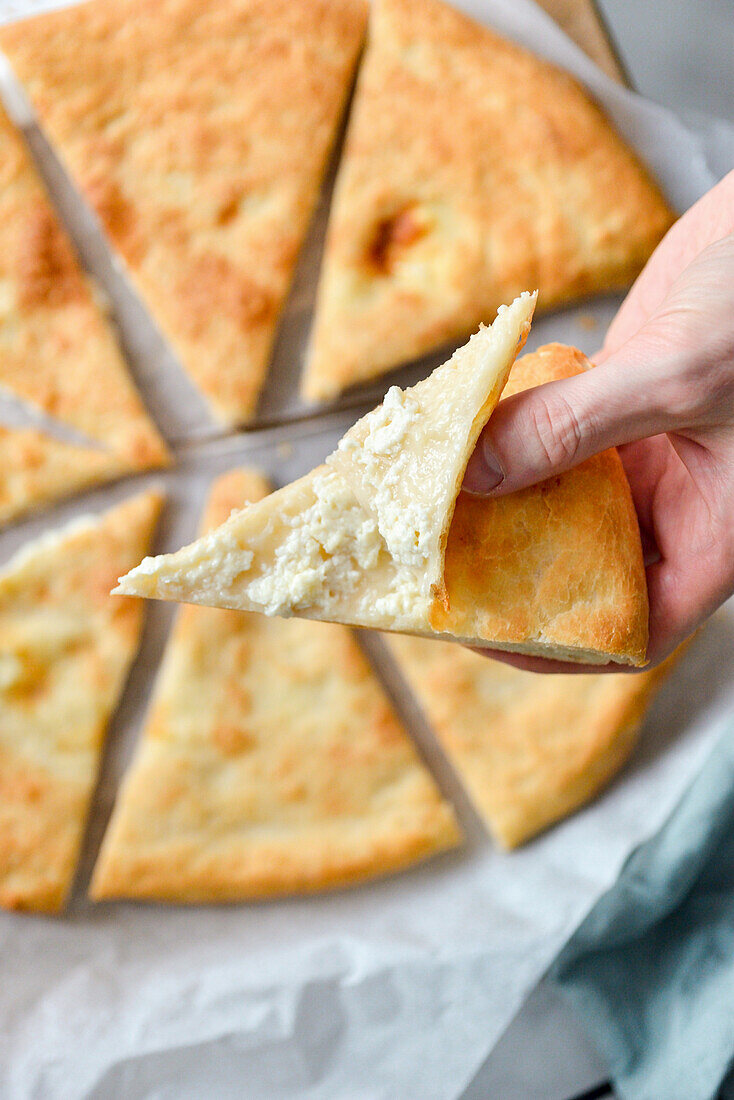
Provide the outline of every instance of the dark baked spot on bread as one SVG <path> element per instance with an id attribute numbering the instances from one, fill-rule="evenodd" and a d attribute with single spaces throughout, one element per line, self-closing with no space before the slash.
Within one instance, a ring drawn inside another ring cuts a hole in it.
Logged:
<path id="1" fill-rule="evenodd" d="M 238 216 L 243 195 L 242 190 L 233 188 L 223 199 L 216 213 L 215 220 L 216 224 L 220 226 L 227 226 Z"/>
<path id="2" fill-rule="evenodd" d="M 217 749 L 226 757 L 237 757 L 250 750 L 258 743 L 252 732 L 239 724 L 225 722 L 217 725 L 212 732 L 212 740 Z"/>
<path id="3" fill-rule="evenodd" d="M 119 186 L 109 177 L 91 182 L 86 187 L 87 197 L 109 235 L 121 252 L 127 262 L 133 267 L 145 253 L 145 245 L 141 238 L 134 206 L 123 194 Z"/>
<path id="4" fill-rule="evenodd" d="M 84 295 L 83 280 L 70 244 L 59 228 L 50 210 L 40 204 L 29 212 L 20 242 L 17 266 L 20 306 L 24 308 L 47 306 L 58 307 Z"/>
<path id="5" fill-rule="evenodd" d="M 391 216 L 380 220 L 375 228 L 367 250 L 367 260 L 370 267 L 379 274 L 388 275 L 392 272 L 403 251 L 425 235 L 426 228 L 419 218 L 415 207 L 408 206 Z"/>

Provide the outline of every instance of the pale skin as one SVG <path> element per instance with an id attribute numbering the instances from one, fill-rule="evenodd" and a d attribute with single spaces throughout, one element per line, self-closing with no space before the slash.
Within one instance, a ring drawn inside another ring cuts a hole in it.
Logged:
<path id="1" fill-rule="evenodd" d="M 699 201 L 671 228 L 632 288 L 609 329 L 602 349 L 594 358 L 598 368 L 574 378 L 548 384 L 502 401 L 483 433 L 465 474 L 464 490 L 486 495 L 504 495 L 547 479 L 612 446 L 618 446 L 629 480 L 641 528 L 650 604 L 650 633 L 647 668 L 660 663 L 734 592 L 734 175 L 733 171 Z M 541 672 L 620 672 L 620 666 L 583 666 L 492 651 L 489 655 L 520 668 Z"/>

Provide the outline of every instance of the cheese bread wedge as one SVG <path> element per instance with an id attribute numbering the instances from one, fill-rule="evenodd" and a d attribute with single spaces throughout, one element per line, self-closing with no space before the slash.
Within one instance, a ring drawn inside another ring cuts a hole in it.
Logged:
<path id="1" fill-rule="evenodd" d="M 7 519 L 29 508 L 126 473 L 167 465 L 170 455 L 146 411 L 127 370 L 112 329 L 53 209 L 22 139 L 0 107 L 0 387 L 89 440 L 90 445 L 63 446 L 45 433 L 4 431 L 2 447 L 7 461 L 0 465 L 0 510 Z M 49 477 L 40 477 L 39 461 Z"/>
<path id="2" fill-rule="evenodd" d="M 496 648 L 593 664 L 611 661 L 644 666 L 648 635 L 648 596 L 638 521 L 624 469 L 615 448 L 590 458 L 573 469 L 540 485 L 495 500 L 460 493 L 451 525 L 444 563 L 444 582 L 450 598 L 445 602 L 435 601 L 431 613 L 432 630 Z M 517 360 L 503 393 L 504 398 L 540 384 L 570 377 L 593 366 L 579 350 L 552 343 Z"/>
<path id="3" fill-rule="evenodd" d="M 458 491 L 478 431 L 504 378 L 511 375 L 505 393 L 566 376 L 591 366 L 577 350 L 553 344 L 518 361 L 510 373 L 515 347 L 522 343 L 532 311 L 532 298 L 525 296 L 500 313 L 492 327 L 481 331 L 432 377 L 441 379 L 446 408 L 457 413 L 442 419 L 440 388 L 428 381 L 391 398 L 352 429 L 326 464 L 267 498 L 236 513 L 219 528 L 173 554 L 146 560 L 121 581 L 117 592 L 288 616 L 299 616 L 397 632 L 442 636 L 470 644 L 586 662 L 644 664 L 647 641 L 647 592 L 638 525 L 628 485 L 617 453 L 611 450 L 540 486 L 499 499 L 482 499 Z M 443 427 L 435 436 L 428 421 L 435 415 Z M 464 393 L 473 395 L 471 404 L 461 402 Z M 424 411 L 422 393 L 430 397 Z"/>
<path id="4" fill-rule="evenodd" d="M 405 636 L 391 636 L 388 645 L 476 807 L 500 845 L 508 849 L 517 846 L 587 802 L 620 770 L 633 750 L 649 702 L 675 661 L 676 655 L 655 669 L 635 675 L 541 675 L 520 671 L 454 645 Z"/>
<path id="5" fill-rule="evenodd" d="M 117 703 L 138 645 L 143 613 L 142 602 L 128 598 L 121 601 L 108 595 L 112 578 L 147 549 L 162 501 L 158 493 L 145 491 L 98 517 L 86 518 L 28 544 L 0 570 L 0 904 L 6 908 L 52 912 L 61 909 L 72 882 L 92 791 L 96 780 L 106 725 Z"/>
<path id="6" fill-rule="evenodd" d="M 93 487 L 128 471 L 127 466 L 116 456 L 105 450 L 73 445 L 57 439 L 42 431 L 29 428 L 7 428 L 0 425 L 0 524 L 15 520 L 29 511 L 64 497 Z"/>
<path id="7" fill-rule="evenodd" d="M 91 203 L 138 291 L 217 417 L 229 425 L 251 417 L 263 382 L 278 321 L 348 93 L 365 29 L 367 8 L 363 0 L 143 0 L 94 0 L 21 21 L 0 30 L 0 42 L 70 173 Z"/>
<path id="8" fill-rule="evenodd" d="M 118 798 L 93 877 L 92 893 L 95 898 L 128 897 L 183 902 L 219 902 L 327 889 L 397 870 L 458 843 L 458 826 L 398 721 L 349 630 L 341 626 L 203 608 L 184 607 L 173 630 L 142 739 Z M 258 501 L 268 492 L 263 478 L 251 470 L 234 470 L 215 483 L 203 528 L 215 528 L 247 500 Z"/>
<path id="9" fill-rule="evenodd" d="M 539 287 L 539 308 L 545 310 L 591 294 L 624 288 L 631 283 L 671 223 L 671 210 L 644 168 L 589 96 L 570 76 L 438 0 L 375 0 L 332 205 L 310 348 L 303 380 L 303 395 L 312 402 L 332 399 L 343 390 L 448 343 L 463 339 L 524 287 Z"/>

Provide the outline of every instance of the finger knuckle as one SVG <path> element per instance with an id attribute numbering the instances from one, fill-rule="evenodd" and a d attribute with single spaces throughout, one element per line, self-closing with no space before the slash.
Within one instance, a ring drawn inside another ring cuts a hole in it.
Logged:
<path id="1" fill-rule="evenodd" d="M 722 415 L 729 415 L 734 405 L 734 368 L 729 364 L 722 365 L 713 359 L 709 362 L 692 362 L 671 373 L 660 390 L 658 398 L 668 418 L 679 428 L 694 427 L 714 422 Z"/>
<path id="2" fill-rule="evenodd" d="M 681 370 L 668 378 L 658 395 L 658 399 L 662 404 L 667 414 L 673 417 L 676 423 L 688 421 L 699 409 L 701 393 L 699 375 L 692 370 Z"/>
<path id="3" fill-rule="evenodd" d="M 560 394 L 543 398 L 532 409 L 532 428 L 545 464 L 554 468 L 566 468 L 575 464 L 579 457 L 584 434 L 581 420 L 571 405 Z"/>

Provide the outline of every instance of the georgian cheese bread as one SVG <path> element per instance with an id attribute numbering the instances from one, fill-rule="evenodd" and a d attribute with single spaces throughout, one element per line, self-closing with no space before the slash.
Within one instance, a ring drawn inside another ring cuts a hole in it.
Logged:
<path id="1" fill-rule="evenodd" d="M 0 107 L 0 387 L 89 439 L 91 446 L 65 447 L 44 433 L 4 430 L 2 446 L 7 462 L 0 463 L 0 512 L 9 519 L 33 506 L 129 472 L 167 465 L 169 458 L 166 447 L 147 414 L 130 377 L 109 324 L 46 195 L 45 190 L 21 138 Z"/>
<path id="2" fill-rule="evenodd" d="M 303 391 L 309 400 L 329 400 L 346 388 L 467 335 L 527 285 L 539 287 L 539 308 L 545 310 L 589 294 L 619 289 L 631 283 L 671 223 L 672 212 L 646 171 L 586 92 L 570 76 L 438 0 L 375 0 L 333 201 Z"/>
<path id="3" fill-rule="evenodd" d="M 328 463 L 258 503 L 237 512 L 221 527 L 175 553 L 144 561 L 119 583 L 120 593 L 338 622 L 377 629 L 451 638 L 465 643 L 593 663 L 644 664 L 647 641 L 647 589 L 637 520 L 619 456 L 609 451 L 540 486 L 496 500 L 472 497 L 458 490 L 469 453 L 469 441 L 490 411 L 487 396 L 510 366 L 514 352 L 504 332 L 505 319 L 514 316 L 516 345 L 522 338 L 528 318 L 518 301 L 455 356 L 451 370 L 438 369 L 449 410 L 458 394 L 471 394 L 473 405 L 462 408 L 456 422 L 466 449 L 441 436 L 453 432 L 450 419 L 436 436 L 422 418 L 430 419 L 441 406 L 440 389 L 414 387 L 355 426 L 349 435 L 371 449 L 365 459 L 357 449 L 338 450 Z M 510 391 L 576 373 L 590 364 L 574 349 L 553 344 L 517 362 L 510 376 Z M 391 462 L 420 488 L 422 507 L 412 508 L 409 495 L 401 512 L 402 479 L 390 477 Z M 360 487 L 361 501 L 341 469 L 352 454 L 356 460 L 349 476 Z M 506 350 L 503 368 L 494 359 L 498 340 Z M 476 376 L 484 377 L 485 392 L 471 388 Z M 424 391 L 431 396 L 425 411 L 420 401 Z M 493 363 L 497 371 L 485 370 L 481 362 Z M 438 552 L 438 578 L 431 572 Z M 409 461 L 400 460 L 404 445 Z"/>
<path id="4" fill-rule="evenodd" d="M 418 757 L 350 632 L 343 627 L 202 608 L 182 608 L 167 650 L 151 710 L 135 759 L 122 787 L 94 874 L 92 893 L 95 898 L 128 897 L 184 902 L 233 900 L 318 890 L 344 885 L 398 869 L 458 843 L 459 832 L 453 816 Z M 214 528 L 246 500 L 257 501 L 268 492 L 262 477 L 248 470 L 236 470 L 216 482 L 203 527 Z"/>
<path id="5" fill-rule="evenodd" d="M 125 501 L 101 516 L 83 519 L 25 546 L 0 572 L 0 905 L 8 908 L 53 912 L 61 908 L 70 889 L 108 721 L 115 708 L 138 645 L 144 605 L 133 599 L 117 600 L 108 594 L 114 576 L 147 550 L 160 507 L 161 495 L 148 491 Z"/>
<path id="6" fill-rule="evenodd" d="M 123 259 L 134 284 L 218 418 L 227 423 L 243 422 L 252 415 L 262 386 L 280 314 L 350 86 L 365 27 L 367 10 L 363 0 L 126 0 L 93 0 L 84 4 L 44 14 L 1 28 L 0 44 L 29 93 L 45 128 Z"/>
<path id="7" fill-rule="evenodd" d="M 505 848 L 514 848 L 594 797 L 625 763 L 634 747 L 650 698 L 673 664 L 677 654 L 656 669 L 635 675 L 541 675 L 520 671 L 459 647 L 424 639 L 394 636 L 389 639 L 390 648 L 451 761 L 496 840 Z"/>
<path id="8" fill-rule="evenodd" d="M 29 511 L 55 500 L 87 489 L 127 472 L 127 466 L 116 456 L 107 451 L 68 444 L 36 429 L 0 427 L 0 524 L 16 519 Z"/>

